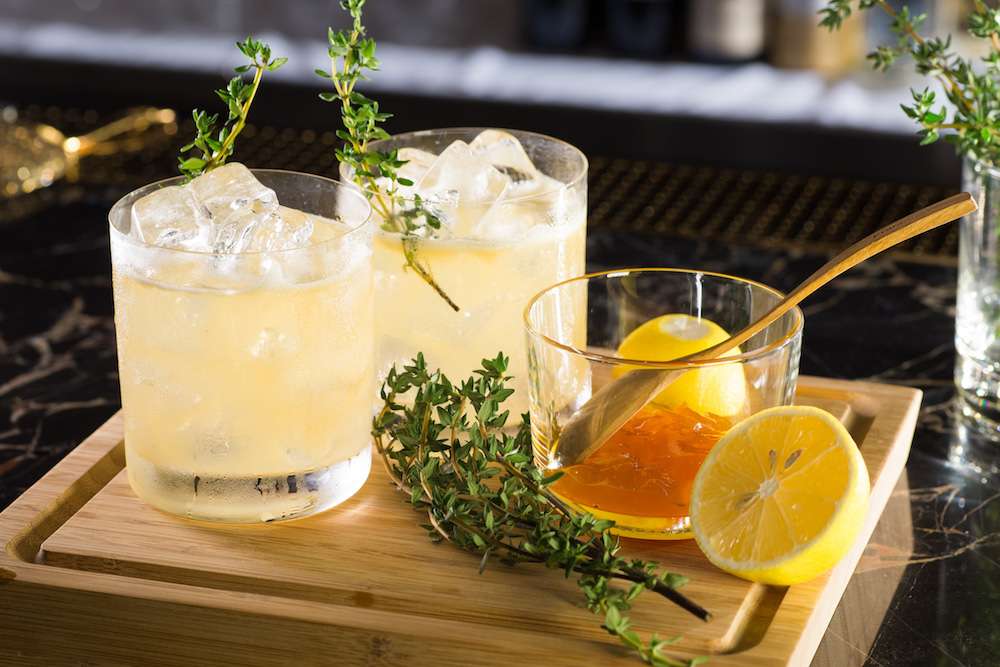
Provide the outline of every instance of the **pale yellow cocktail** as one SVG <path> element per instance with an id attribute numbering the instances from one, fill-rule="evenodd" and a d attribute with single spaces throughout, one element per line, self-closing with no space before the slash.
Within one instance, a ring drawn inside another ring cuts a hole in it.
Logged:
<path id="1" fill-rule="evenodd" d="M 422 351 L 430 368 L 439 368 L 454 381 L 468 377 L 485 357 L 492 357 L 501 351 L 510 356 L 511 387 L 516 391 L 506 406 L 515 415 L 527 411 L 527 358 L 521 323 L 523 310 L 530 297 L 547 286 L 585 272 L 587 159 L 574 147 L 548 136 L 510 130 L 451 129 L 409 133 L 372 145 L 376 151 L 399 149 L 400 159 L 409 161 L 398 172 L 414 184 L 401 190 L 407 198 L 417 194 L 442 222 L 439 230 L 427 230 L 416 246 L 417 257 L 428 266 L 436 282 L 459 308 L 457 312 L 412 270 L 407 269 L 400 235 L 382 228 L 375 235 L 376 328 L 380 377 L 394 364 L 401 365 Z M 377 194 L 372 204 L 377 221 L 381 211 Z M 576 319 L 584 318 L 582 301 Z"/>
<path id="2" fill-rule="evenodd" d="M 370 465 L 369 437 L 374 379 L 373 291 L 368 206 L 357 193 L 325 179 L 284 172 L 255 172 L 287 206 L 275 207 L 264 201 L 265 215 L 255 209 L 245 220 L 224 220 L 229 210 L 206 205 L 208 217 L 188 228 L 152 229 L 169 248 L 119 225 L 126 207 L 141 206 L 141 195 L 124 199 L 112 213 L 113 281 L 128 474 L 132 487 L 145 501 L 173 513 L 204 519 L 252 522 L 303 516 L 336 504 L 354 493 L 366 479 Z M 211 250 L 197 251 L 197 247 L 212 238 Z M 172 193 L 183 200 L 181 189 Z"/>

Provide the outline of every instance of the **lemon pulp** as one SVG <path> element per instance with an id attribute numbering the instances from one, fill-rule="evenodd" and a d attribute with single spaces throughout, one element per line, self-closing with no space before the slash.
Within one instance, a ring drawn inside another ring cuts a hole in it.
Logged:
<path id="1" fill-rule="evenodd" d="M 778 585 L 789 585 L 813 579 L 835 565 L 853 545 L 866 516 L 870 487 L 867 469 L 855 442 L 840 421 L 821 409 L 804 406 L 785 406 L 762 411 L 735 425 L 713 448 L 695 477 L 690 512 L 695 539 L 710 561 L 727 572 L 755 581 Z"/>

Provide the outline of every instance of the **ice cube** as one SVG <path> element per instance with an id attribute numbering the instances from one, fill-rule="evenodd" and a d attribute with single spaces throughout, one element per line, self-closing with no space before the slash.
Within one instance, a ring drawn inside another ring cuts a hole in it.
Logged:
<path id="1" fill-rule="evenodd" d="M 212 248 L 213 252 L 224 254 L 242 253 L 250 251 L 250 245 L 259 227 L 266 224 L 277 211 L 262 206 L 257 202 L 252 202 L 245 208 L 232 211 L 219 223 L 219 218 L 213 218 L 213 224 L 214 236 Z"/>
<path id="2" fill-rule="evenodd" d="M 209 250 L 210 223 L 207 213 L 188 188 L 177 186 L 168 186 L 155 191 L 135 202 L 131 212 L 131 226 L 130 235 L 142 242 L 160 247 Z"/>
<path id="3" fill-rule="evenodd" d="M 538 174 L 537 170 L 518 139 L 510 133 L 493 129 L 487 129 L 480 133 L 469 145 L 472 152 L 484 158 L 498 170 L 508 176 L 514 183 L 535 178 Z"/>
<path id="4" fill-rule="evenodd" d="M 301 284 L 328 278 L 345 270 L 352 262 L 353 247 L 359 245 L 370 253 L 364 236 L 341 238 L 351 230 L 350 226 L 338 218 L 329 218 L 286 207 L 280 205 L 277 212 L 257 226 L 253 235 L 245 247 L 245 252 L 262 254 L 246 255 L 259 258 L 260 267 L 272 283 Z M 323 245 L 329 241 L 336 241 L 328 245 Z"/>
<path id="5" fill-rule="evenodd" d="M 227 163 L 192 180 L 188 186 L 193 192 L 198 201 L 209 211 L 213 218 L 213 223 L 220 226 L 228 223 L 230 217 L 244 215 L 248 209 L 256 215 L 275 210 L 278 204 L 275 192 L 258 181 L 246 166 L 239 163 Z"/>
<path id="6" fill-rule="evenodd" d="M 438 157 L 433 154 L 420 149 L 408 147 L 399 148 L 398 154 L 398 158 L 407 162 L 397 170 L 398 176 L 408 179 L 416 183 L 420 181 L 433 164 Z"/>
<path id="7" fill-rule="evenodd" d="M 473 152 L 466 142 L 455 141 L 442 152 L 417 184 L 418 193 L 427 199 L 432 209 L 438 214 L 445 226 L 458 235 L 466 235 L 497 201 L 502 198 L 510 183 L 510 179 L 495 168 L 481 156 Z"/>
<path id="8" fill-rule="evenodd" d="M 312 223 L 312 235 L 308 243 L 316 244 L 331 240 L 342 236 L 352 230 L 352 227 L 337 215 L 333 217 L 327 217 L 311 214 L 307 214 Z M 350 209 L 347 214 L 354 213 Z"/>
<path id="9" fill-rule="evenodd" d="M 258 225 L 264 224 L 279 206 L 274 191 L 260 183 L 246 167 L 239 163 L 229 163 L 195 178 L 188 186 L 197 199 L 210 213 L 213 227 L 212 250 L 217 253 L 237 253 L 246 252 Z"/>
<path id="10" fill-rule="evenodd" d="M 546 222 L 545 214 L 529 204 L 501 201 L 482 216 L 471 230 L 470 236 L 477 239 L 493 241 L 512 241 L 524 239 L 531 231 L 535 227 Z"/>
<path id="11" fill-rule="evenodd" d="M 314 217 L 304 212 L 279 205 L 276 210 L 260 220 L 253 228 L 244 247 L 244 251 L 255 252 L 277 251 L 303 247 L 307 245 L 312 237 L 315 225 Z"/>
<path id="12" fill-rule="evenodd" d="M 490 240 L 506 240 L 525 239 L 527 234 L 541 233 L 576 219 L 573 213 L 574 194 L 561 182 L 538 172 L 533 179 L 512 183 L 506 192 L 505 197 L 480 218 L 470 234 L 475 238 Z"/>
<path id="13" fill-rule="evenodd" d="M 440 154 L 418 183 L 417 187 L 421 195 L 444 195 L 450 193 L 455 193 L 460 204 L 491 204 L 501 197 L 509 184 L 509 180 L 482 157 L 473 152 L 465 142 L 455 141 Z"/>

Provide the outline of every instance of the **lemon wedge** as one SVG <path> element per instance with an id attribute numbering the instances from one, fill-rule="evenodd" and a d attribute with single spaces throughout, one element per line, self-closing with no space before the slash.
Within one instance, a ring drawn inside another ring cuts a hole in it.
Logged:
<path id="1" fill-rule="evenodd" d="M 619 357 L 657 361 L 668 361 L 704 350 L 728 338 L 729 334 L 715 322 L 685 314 L 668 314 L 647 321 L 628 334 L 618 348 Z M 739 416 L 746 411 L 747 399 L 746 381 L 743 369 L 738 363 L 720 366 L 710 366 L 689 371 L 680 377 L 654 399 L 654 403 L 669 408 L 685 405 L 696 412 L 728 417 Z M 615 369 L 615 377 L 625 374 L 636 367 L 623 366 Z M 741 354 L 738 347 L 723 355 L 723 357 Z"/>
<path id="2" fill-rule="evenodd" d="M 867 510 L 870 488 L 866 466 L 855 442 L 841 422 L 824 410 L 806 406 L 786 406 L 764 410 L 738 423 L 715 444 L 698 472 L 693 485 L 690 512 L 695 540 L 710 561 L 721 569 L 744 579 L 776 585 L 789 585 L 811 580 L 834 566 L 852 546 L 861 529 Z"/>

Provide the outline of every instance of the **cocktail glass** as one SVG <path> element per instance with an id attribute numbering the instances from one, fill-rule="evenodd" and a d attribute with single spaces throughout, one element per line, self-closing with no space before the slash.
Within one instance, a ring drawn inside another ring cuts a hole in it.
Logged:
<path id="1" fill-rule="evenodd" d="M 421 351 L 431 368 L 439 368 L 452 379 L 469 377 L 484 357 L 494 357 L 500 350 L 509 355 L 515 393 L 508 406 L 514 415 L 527 411 L 527 363 L 520 317 L 526 300 L 545 286 L 585 272 L 587 160 L 578 149 L 558 139 L 530 132 L 458 128 L 412 132 L 371 144 L 374 151 L 400 150 L 400 158 L 411 160 L 399 172 L 414 182 L 406 196 L 417 194 L 441 218 L 443 228 L 415 242 L 417 257 L 428 266 L 436 282 L 459 308 L 457 312 L 405 263 L 403 238 L 380 216 L 386 210 L 384 193 L 376 194 L 372 202 L 375 219 L 382 223 L 375 233 L 374 252 L 379 379 L 395 364 L 402 365 Z M 352 172 L 342 165 L 342 179 L 352 181 Z"/>
<path id="2" fill-rule="evenodd" d="M 373 290 L 371 260 L 372 228 L 369 203 L 354 189 L 325 178 L 283 171 L 259 170 L 252 173 L 277 195 L 282 221 L 278 227 L 265 229 L 267 221 L 229 227 L 228 237 L 218 228 L 219 213 L 201 228 L 223 242 L 198 250 L 163 246 L 177 230 L 164 231 L 160 242 L 142 238 L 141 225 L 132 222 L 136 203 L 152 193 L 182 183 L 176 178 L 148 185 L 122 198 L 110 211 L 114 301 L 128 477 L 133 490 L 146 502 L 168 512 L 198 519 L 234 522 L 259 522 L 306 516 L 343 502 L 362 486 L 370 469 L 370 425 L 374 384 Z M 286 250 L 251 251 L 245 241 L 251 234 L 284 233 L 302 221 L 309 225 Z"/>
<path id="3" fill-rule="evenodd" d="M 532 435 L 536 464 L 550 469 L 558 465 L 558 429 L 603 385 L 634 368 L 687 370 L 667 391 L 627 422 L 609 441 L 580 464 L 563 467 L 564 476 L 549 487 L 573 506 L 616 522 L 616 533 L 646 539 L 677 539 L 691 537 L 688 509 L 693 478 L 711 447 L 736 421 L 765 408 L 789 404 L 793 399 L 798 367 L 803 316 L 797 308 L 743 345 L 738 353 L 709 361 L 671 363 L 660 358 L 625 358 L 616 352 L 628 335 L 643 324 L 665 315 L 679 314 L 686 317 L 678 335 L 697 334 L 707 319 L 731 334 L 758 318 L 782 298 L 782 294 L 760 283 L 719 274 L 681 269 L 626 269 L 574 278 L 547 288 L 532 299 L 524 312 L 528 343 Z"/>

